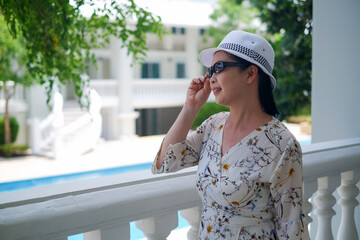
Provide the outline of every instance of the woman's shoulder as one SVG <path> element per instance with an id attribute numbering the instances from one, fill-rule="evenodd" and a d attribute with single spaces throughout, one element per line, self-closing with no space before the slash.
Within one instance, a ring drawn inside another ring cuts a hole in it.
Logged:
<path id="1" fill-rule="evenodd" d="M 286 148 L 290 145 L 295 145 L 293 146 L 299 145 L 299 144 L 296 138 L 286 126 L 284 123 L 275 118 L 273 118 L 273 120 L 268 123 L 266 127 L 267 132 L 268 136 L 272 141 L 280 150 L 284 150 Z"/>
<path id="2" fill-rule="evenodd" d="M 210 120 L 214 122 L 219 122 L 223 120 L 228 118 L 229 114 L 229 112 L 223 111 L 225 112 L 220 112 L 212 115 L 209 117 L 209 121 Z"/>

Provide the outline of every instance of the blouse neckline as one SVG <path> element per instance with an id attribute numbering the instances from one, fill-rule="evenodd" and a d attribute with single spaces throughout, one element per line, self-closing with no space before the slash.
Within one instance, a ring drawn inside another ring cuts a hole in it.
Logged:
<path id="1" fill-rule="evenodd" d="M 223 159 L 233 151 L 236 147 L 237 146 L 241 144 L 250 138 L 255 132 L 260 132 L 258 131 L 259 129 L 263 130 L 263 128 L 268 126 L 269 125 L 275 120 L 277 120 L 273 115 L 271 120 L 255 129 L 246 136 L 239 141 L 231 147 L 228 151 L 223 154 L 222 155 L 223 138 L 224 130 L 226 122 L 230 114 L 229 111 L 220 123 L 221 124 L 224 126 L 220 129 L 220 153 L 221 159 Z"/>

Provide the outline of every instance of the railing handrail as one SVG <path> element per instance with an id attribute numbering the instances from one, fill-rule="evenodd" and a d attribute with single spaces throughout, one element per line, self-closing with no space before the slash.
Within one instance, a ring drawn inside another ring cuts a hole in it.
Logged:
<path id="1" fill-rule="evenodd" d="M 20 199 L 21 191 L 12 193 L 13 201 L 9 198 L 0 204 L 0 238 L 11 239 L 49 239 L 53 236 L 68 235 L 90 231 L 112 225 L 124 224 L 149 217 L 160 216 L 172 211 L 176 211 L 200 205 L 200 200 L 195 187 L 195 172 L 192 168 L 178 173 L 146 178 L 136 178 L 132 181 L 118 183 L 113 181 L 116 177 L 107 179 L 107 184 L 90 187 L 86 184 L 88 180 L 81 183 L 86 185 L 83 189 L 76 184 L 74 188 L 61 193 L 55 191 L 47 196 L 38 196 L 36 200 L 32 199 Z M 304 177 L 319 177 L 333 172 L 337 169 L 338 173 L 348 170 L 360 169 L 360 164 L 358 160 L 360 156 L 360 137 L 356 138 L 340 140 L 324 143 L 319 143 L 303 149 L 304 173 Z M 9 194 L 0 194 L 0 200 Z M 329 164 L 325 159 L 329 159 Z"/>
<path id="2" fill-rule="evenodd" d="M 4 193 L 0 193 L 0 209 L 8 207 L 18 206 L 22 204 L 30 204 L 46 200 L 60 198 L 69 195 L 76 195 L 84 193 L 98 191 L 126 186 L 130 186 L 145 182 L 158 181 L 195 174 L 196 170 L 192 167 L 175 173 L 156 175 L 152 175 L 149 170 L 141 171 L 141 175 L 137 172 L 121 174 L 113 176 L 103 177 L 96 179 L 92 179 L 60 184 L 55 189 L 51 186 L 47 186 Z M 304 178 L 308 179 L 314 177 L 327 176 L 327 173 L 336 171 L 339 172 L 360 168 L 360 162 L 356 161 L 351 161 L 351 159 L 355 159 L 360 157 L 360 137 L 333 141 L 324 142 L 303 146 L 303 166 Z M 317 154 L 323 154 L 327 151 L 332 154 L 327 156 L 332 162 L 336 162 L 334 151 L 341 150 L 347 157 L 340 156 L 341 162 L 335 165 L 328 164 L 324 164 L 324 155 Z M 315 157 L 320 159 L 314 160 Z"/>
<path id="3" fill-rule="evenodd" d="M 302 147 L 303 151 L 303 171 L 304 179 L 315 179 L 322 176 L 327 176 L 337 174 L 337 173 L 355 169 L 360 167 L 360 163 L 353 160 L 360 157 L 360 137 L 355 137 L 357 138 L 352 138 L 332 141 L 322 142 L 309 145 Z"/>

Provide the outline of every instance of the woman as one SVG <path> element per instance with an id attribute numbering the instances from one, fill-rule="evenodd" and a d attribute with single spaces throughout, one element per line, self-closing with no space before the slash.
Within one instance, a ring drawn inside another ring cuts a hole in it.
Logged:
<path id="1" fill-rule="evenodd" d="M 302 155 L 299 143 L 283 124 L 275 118 L 279 114 L 274 102 L 272 91 L 275 87 L 275 79 L 272 75 L 274 60 L 274 53 L 270 44 L 264 39 L 254 34 L 241 31 L 232 31 L 223 40 L 217 48 L 207 49 L 200 53 L 200 62 L 209 68 L 204 77 L 193 79 L 188 89 L 185 104 L 177 119 L 166 135 L 152 168 L 153 173 L 172 172 L 188 167 L 197 165 L 197 188 L 203 204 L 199 239 L 301 239 L 303 230 L 302 215 Z M 193 132 L 186 136 L 201 107 L 205 104 L 212 90 L 217 103 L 229 107 L 231 111 L 215 114 L 205 121 Z"/>

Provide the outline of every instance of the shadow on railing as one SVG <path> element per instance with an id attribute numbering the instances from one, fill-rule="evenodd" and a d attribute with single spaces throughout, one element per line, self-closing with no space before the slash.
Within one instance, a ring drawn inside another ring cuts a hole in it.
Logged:
<path id="1" fill-rule="evenodd" d="M 130 239 L 130 222 L 135 221 L 138 228 L 150 239 L 165 239 L 177 225 L 177 212 L 180 211 L 181 215 L 188 221 L 191 227 L 188 233 L 188 239 L 196 239 L 199 225 L 200 211 L 200 201 L 195 186 L 195 169 L 191 168 L 177 173 L 154 176 L 148 171 L 124 174 L 115 176 L 76 182 L 8 193 L 0 194 L 0 239 L 9 240 L 21 239 L 34 240 L 65 239 L 69 236 L 80 233 L 84 233 L 84 240 Z M 358 204 L 357 198 L 359 190 L 356 186 L 360 176 L 360 137 L 310 145 L 303 148 L 304 181 L 304 204 L 305 222 L 310 224 L 310 228 L 316 228 L 314 239 L 328 240 L 333 238 L 333 230 L 339 240 L 358 239 L 356 225 L 360 219 L 358 215 L 354 218 L 355 208 Z M 336 203 L 333 193 L 337 187 L 340 195 L 339 203 L 342 210 L 339 229 L 331 229 L 331 219 L 335 212 L 332 207 Z M 316 208 L 317 219 L 313 221 L 308 215 L 311 211 L 312 205 L 309 199 L 316 192 L 314 208 Z"/>

